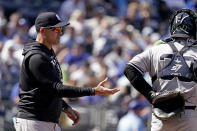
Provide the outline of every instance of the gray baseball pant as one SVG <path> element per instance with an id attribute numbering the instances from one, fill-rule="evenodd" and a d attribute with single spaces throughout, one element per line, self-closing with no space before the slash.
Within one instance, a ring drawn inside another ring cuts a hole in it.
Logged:
<path id="1" fill-rule="evenodd" d="M 151 131 L 197 131 L 197 110 L 185 110 L 185 111 L 171 119 L 170 120 L 162 121 L 158 119 L 154 116 L 154 113 L 152 116 Z"/>
<path id="2" fill-rule="evenodd" d="M 14 124 L 14 128 L 15 126 L 16 131 L 61 131 L 61 129 L 57 123 L 47 122 L 34 120 L 30 120 L 19 118 L 13 118 Z"/>

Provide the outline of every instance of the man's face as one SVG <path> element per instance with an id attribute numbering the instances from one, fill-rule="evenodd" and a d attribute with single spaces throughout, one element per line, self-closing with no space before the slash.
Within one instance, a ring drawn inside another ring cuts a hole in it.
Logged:
<path id="1" fill-rule="evenodd" d="M 44 32 L 45 36 L 45 40 L 49 43 L 53 44 L 51 45 L 55 45 L 59 44 L 60 40 L 60 36 L 62 35 L 62 27 L 55 27 L 53 28 L 45 28 L 45 34 Z"/>

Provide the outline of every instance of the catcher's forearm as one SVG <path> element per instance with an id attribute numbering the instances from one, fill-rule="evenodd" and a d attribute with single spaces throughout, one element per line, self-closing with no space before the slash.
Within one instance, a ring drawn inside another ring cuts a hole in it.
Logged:
<path id="1" fill-rule="evenodd" d="M 150 103 L 152 103 L 152 97 L 154 93 L 153 89 L 152 88 L 144 79 L 142 75 L 134 66 L 127 64 L 124 70 L 124 74 L 133 86 L 133 87 L 147 98 Z"/>

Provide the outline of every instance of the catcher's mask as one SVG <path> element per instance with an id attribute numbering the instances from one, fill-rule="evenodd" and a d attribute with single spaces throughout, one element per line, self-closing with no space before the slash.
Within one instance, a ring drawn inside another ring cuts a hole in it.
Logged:
<path id="1" fill-rule="evenodd" d="M 173 38 L 174 37 L 191 37 L 193 36 L 195 40 L 197 37 L 197 32 L 196 34 L 197 28 L 196 30 L 197 17 L 196 15 L 192 10 L 188 9 L 181 9 L 177 11 L 172 15 L 172 16 L 170 20 L 170 32 Z"/>

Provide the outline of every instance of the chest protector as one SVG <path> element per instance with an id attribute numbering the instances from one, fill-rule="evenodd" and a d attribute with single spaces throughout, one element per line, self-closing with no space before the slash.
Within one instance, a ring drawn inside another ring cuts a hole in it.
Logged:
<path id="1" fill-rule="evenodd" d="M 191 81 L 195 80 L 194 75 L 190 68 L 186 63 L 184 57 L 183 58 L 183 53 L 191 47 L 194 43 L 193 41 L 189 40 L 185 41 L 187 42 L 183 48 L 179 51 L 177 49 L 174 44 L 174 42 L 173 40 L 167 43 L 172 49 L 173 51 L 171 62 L 170 60 L 169 64 L 159 71 L 157 75 L 153 76 L 152 81 L 153 82 L 158 78 L 169 80 L 173 79 L 174 77 L 178 77 L 179 80 L 184 81 Z"/>

